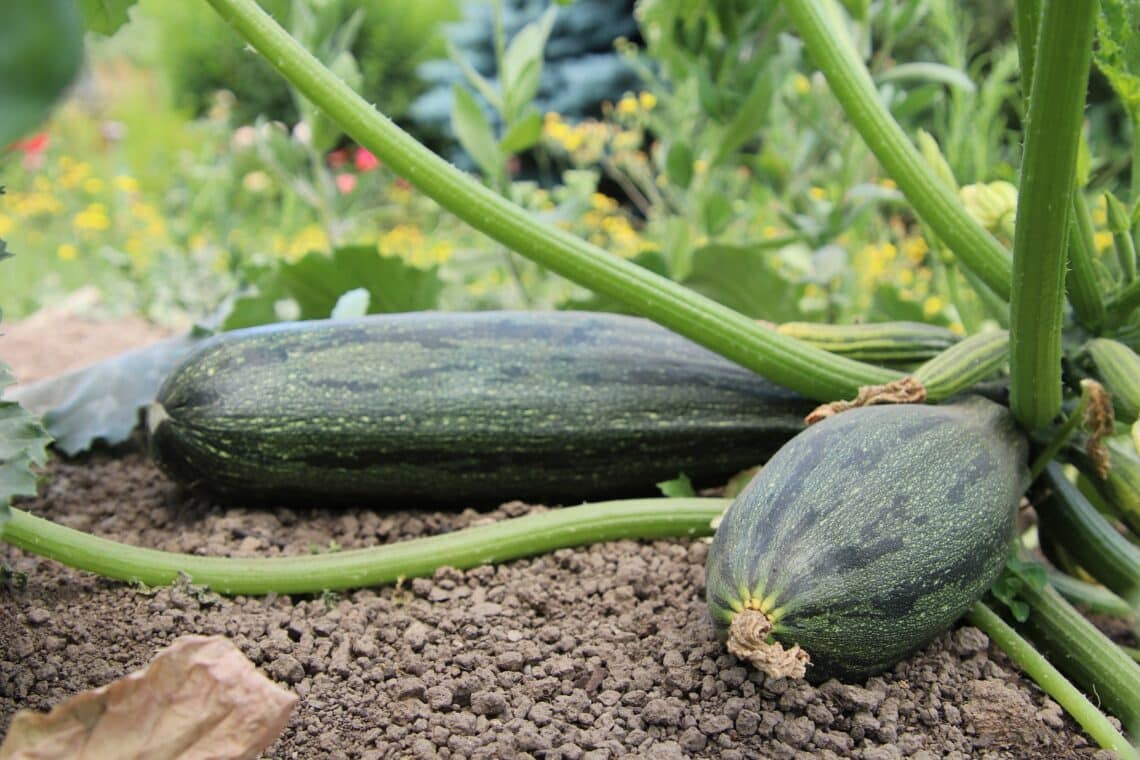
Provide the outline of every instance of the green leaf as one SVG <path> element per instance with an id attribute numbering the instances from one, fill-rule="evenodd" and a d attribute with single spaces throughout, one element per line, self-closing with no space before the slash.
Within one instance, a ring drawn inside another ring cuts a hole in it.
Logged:
<path id="1" fill-rule="evenodd" d="M 789 321 L 800 316 L 797 300 L 796 287 L 774 268 L 766 252 L 758 246 L 709 245 L 693 251 L 690 274 L 685 279 L 685 284 L 696 291 L 752 318 L 760 318 L 778 322 Z"/>
<path id="2" fill-rule="evenodd" d="M 39 0 L 35 2 L 0 2 L 0 149 L 32 130 L 46 118 L 52 106 L 76 76 L 83 58 L 83 35 L 82 20 L 73 0 Z"/>
<path id="3" fill-rule="evenodd" d="M 1099 16 L 1097 20 L 1098 45 L 1094 55 L 1094 61 L 1133 118 L 1140 118 L 1140 4 L 1132 0 L 1101 0 Z"/>
<path id="4" fill-rule="evenodd" d="M 128 11 L 138 0 L 80 0 L 87 28 L 92 31 L 105 35 L 110 35 L 114 33 L 129 20 Z"/>
<path id="5" fill-rule="evenodd" d="M 153 401 L 161 384 L 169 372 L 199 340 L 189 335 L 169 339 L 125 353 L 72 372 L 18 387 L 10 396 L 28 410 L 42 417 L 43 424 L 59 449 L 69 456 L 88 450 L 98 439 L 112 445 L 128 440 L 138 424 L 140 411 Z"/>
<path id="6" fill-rule="evenodd" d="M 503 90 L 504 120 L 509 123 L 514 121 L 523 108 L 533 100 L 537 93 L 543 68 L 544 49 L 557 15 L 557 7 L 551 5 L 540 19 L 525 26 L 512 39 L 503 57 L 501 76 Z"/>
<path id="7" fill-rule="evenodd" d="M 540 141 L 542 135 L 543 123 L 541 114 L 535 109 L 530 109 L 518 120 L 511 124 L 500 143 L 501 154 L 508 155 L 520 153 L 532 147 Z"/>
<path id="8" fill-rule="evenodd" d="M 680 473 L 678 477 L 674 479 L 655 483 L 663 495 L 670 498 L 687 498 L 697 495 L 690 479 L 685 473 Z"/>
<path id="9" fill-rule="evenodd" d="M 715 236 L 721 233 L 733 218 L 733 209 L 731 201 L 720 193 L 708 196 L 703 206 L 703 221 L 705 229 L 710 236 Z"/>
<path id="10" fill-rule="evenodd" d="M 331 256 L 314 252 L 293 263 L 281 265 L 277 270 L 268 274 L 259 282 L 256 294 L 238 298 L 224 322 L 224 329 L 229 330 L 278 320 L 274 304 L 287 299 L 295 300 L 299 309 L 298 318 L 304 320 L 326 318 L 332 313 L 342 295 L 359 287 L 368 293 L 368 313 L 384 313 L 423 310 L 437 307 L 443 285 L 436 268 L 422 269 L 411 266 L 399 258 L 381 255 L 374 246 L 352 246 L 337 249 Z"/>
<path id="11" fill-rule="evenodd" d="M 692 152 L 688 145 L 682 142 L 676 142 L 670 148 L 666 157 L 666 171 L 669 177 L 678 187 L 687 188 L 691 183 L 693 176 L 693 165 L 694 161 Z"/>
<path id="12" fill-rule="evenodd" d="M 38 478 L 32 467 L 46 465 L 47 447 L 51 440 L 36 417 L 12 400 L 0 400 L 0 534 L 10 515 L 9 509 L 13 498 L 20 496 L 35 496 L 37 489 Z M 0 362 L 0 392 L 14 381 L 6 365 Z"/>
<path id="13" fill-rule="evenodd" d="M 484 113 L 473 95 L 465 89 L 457 85 L 453 89 L 454 98 L 452 114 L 452 126 L 462 147 L 475 162 L 483 173 L 498 184 L 506 177 L 503 157 L 490 125 Z"/>

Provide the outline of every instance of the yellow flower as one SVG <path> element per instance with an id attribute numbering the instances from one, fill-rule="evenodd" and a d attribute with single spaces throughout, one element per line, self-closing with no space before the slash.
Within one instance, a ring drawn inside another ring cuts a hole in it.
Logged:
<path id="1" fill-rule="evenodd" d="M 961 336 L 965 335 L 965 328 L 963 324 L 959 321 L 955 321 L 950 324 L 948 329 L 955 334 Z"/>
<path id="2" fill-rule="evenodd" d="M 595 192 L 591 196 L 591 207 L 599 211 L 612 211 L 617 209 L 618 204 L 616 200 L 604 194 Z"/>
<path id="3" fill-rule="evenodd" d="M 927 244 L 924 238 L 920 236 L 906 237 L 902 243 L 904 253 L 909 260 L 916 264 L 921 263 L 929 249 Z"/>
<path id="4" fill-rule="evenodd" d="M 127 175 L 117 175 L 112 181 L 113 186 L 120 191 L 127 193 L 132 194 L 138 191 L 139 187 L 137 180 Z"/>
<path id="5" fill-rule="evenodd" d="M 708 168 L 708 164 L 707 160 L 701 159 L 696 159 L 693 163 L 693 170 L 696 175 L 702 175 L 706 173 Z"/>
<path id="6" fill-rule="evenodd" d="M 929 319 L 941 313 L 945 305 L 942 299 L 938 296 L 930 296 L 923 302 L 923 313 L 925 318 Z"/>
<path id="7" fill-rule="evenodd" d="M 796 73 L 793 78 L 793 85 L 796 91 L 800 94 L 807 94 L 811 89 L 811 82 L 806 76 L 801 73 Z"/>
<path id="8" fill-rule="evenodd" d="M 82 211 L 75 215 L 73 222 L 75 227 L 84 232 L 102 231 L 107 229 L 111 226 L 111 221 L 107 213 L 106 207 L 100 203 L 92 203 Z"/>
<path id="9" fill-rule="evenodd" d="M 908 287 L 914 284 L 915 277 L 914 272 L 909 269 L 904 269 L 898 272 L 898 277 L 899 283 Z"/>
<path id="10" fill-rule="evenodd" d="M 827 199 L 827 192 L 823 188 L 817 187 L 812 187 L 809 191 L 809 197 L 817 201 L 822 201 Z"/>
<path id="11" fill-rule="evenodd" d="M 1109 231 L 1101 231 L 1094 234 L 1094 243 L 1097 253 L 1101 253 L 1113 245 L 1113 234 Z"/>
<path id="12" fill-rule="evenodd" d="M 58 258 L 62 261 L 71 261 L 77 259 L 78 251 L 75 245 L 68 243 L 63 243 L 58 246 L 56 253 Z"/>
<path id="13" fill-rule="evenodd" d="M 891 190 L 897 189 L 897 183 L 893 179 L 889 178 L 884 178 L 880 180 L 878 184 L 882 187 L 886 189 Z"/>
<path id="14" fill-rule="evenodd" d="M 323 228 L 315 224 L 310 224 L 300 230 L 288 246 L 286 254 L 289 259 L 296 259 L 308 253 L 315 251 L 328 251 L 328 238 Z"/>
<path id="15" fill-rule="evenodd" d="M 638 97 L 640 107 L 645 111 L 649 111 L 653 109 L 657 103 L 657 98 L 653 93 L 647 92 L 641 92 Z"/>
<path id="16" fill-rule="evenodd" d="M 617 110 L 619 114 L 628 115 L 632 115 L 636 113 L 638 109 L 638 101 L 632 95 L 626 95 L 617 103 Z"/>

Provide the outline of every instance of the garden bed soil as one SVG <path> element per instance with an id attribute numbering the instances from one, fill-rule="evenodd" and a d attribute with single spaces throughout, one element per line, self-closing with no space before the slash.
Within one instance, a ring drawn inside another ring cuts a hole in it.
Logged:
<path id="1" fill-rule="evenodd" d="M 1032 685 L 973 627 L 958 627 L 887 674 L 854 684 L 766 680 L 727 654 L 712 630 L 703 596 L 703 566 L 708 544 L 697 539 L 642 542 L 621 541 L 461 572 L 450 568 L 397 586 L 316 597 L 224 597 L 187 586 L 147 589 L 101 579 L 7 547 L 0 548 L 0 561 L 21 575 L 0 592 L 0 732 L 19 708 L 45 710 L 76 691 L 99 686 L 142 666 L 179 635 L 194 633 L 227 635 L 267 675 L 301 698 L 285 733 L 264 755 L 273 758 L 831 758 L 1104 758 L 1052 701 Z M 227 507 L 181 491 L 155 470 L 137 441 L 114 450 L 51 463 L 40 497 L 19 505 L 40 515 L 107 538 L 171 551 L 240 556 L 272 556 L 368 546 L 448 531 L 546 508 L 513 502 L 490 511 L 367 510 Z M 104 326 L 70 333 L 52 329 L 42 343 L 0 343 L 0 354 L 26 380 L 42 373 L 46 344 L 61 358 L 75 355 L 60 336 L 78 334 L 89 352 L 91 336 L 118 333 Z"/>

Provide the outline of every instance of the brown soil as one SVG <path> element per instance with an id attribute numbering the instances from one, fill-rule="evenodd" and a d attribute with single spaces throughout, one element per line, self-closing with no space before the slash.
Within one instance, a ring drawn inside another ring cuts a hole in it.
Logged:
<path id="1" fill-rule="evenodd" d="M 96 578 L 4 546 L 0 560 L 27 578 L 0 591 L 0 731 L 20 708 L 45 709 L 77 690 L 95 687 L 137 668 L 181 634 L 200 633 L 228 635 L 268 676 L 295 690 L 302 700 L 286 732 L 265 756 L 275 758 L 816 758 L 1030 758 L 1109 757 L 1091 746 L 1058 707 L 1018 673 L 978 629 L 959 627 L 889 673 L 858 684 L 766 680 L 730 656 L 713 633 L 703 598 L 703 541 L 622 541 L 462 572 L 446 569 L 401 586 L 319 597 L 226 598 L 185 587 L 146 590 Z M 540 509 L 513 502 L 488 513 L 408 510 L 390 513 L 345 510 L 223 507 L 179 491 L 148 462 L 138 445 L 53 464 L 43 494 L 22 507 L 67 525 L 137 545 L 198 553 L 261 556 L 367 546 L 447 531 Z M 18 366 L 34 357 L 5 344 L 3 356 Z"/>

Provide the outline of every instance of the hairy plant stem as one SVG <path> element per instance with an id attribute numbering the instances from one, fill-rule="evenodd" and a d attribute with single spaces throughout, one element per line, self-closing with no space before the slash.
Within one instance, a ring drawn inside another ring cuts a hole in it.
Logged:
<path id="1" fill-rule="evenodd" d="M 591 245 L 555 227 L 542 225 L 524 210 L 502 198 L 436 156 L 362 99 L 284 31 L 252 0 L 207 0 L 237 32 L 304 95 L 323 110 L 341 129 L 384 161 L 391 169 L 466 222 L 515 251 L 585 287 L 618 300 L 639 313 L 783 385 L 820 401 L 854 396 L 860 386 L 886 383 L 899 377 L 899 373 L 832 355 L 764 329 L 752 320 L 689 289 Z"/>
<path id="2" fill-rule="evenodd" d="M 873 81 L 859 54 L 834 19 L 839 12 L 832 0 L 789 0 L 785 6 L 812 59 L 825 76 L 836 98 L 858 132 L 922 219 L 953 252 L 962 264 L 1005 300 L 1010 298 L 1012 270 L 1009 252 L 967 212 L 953 192 L 940 181 L 908 139 L 881 99 Z"/>
<path id="3" fill-rule="evenodd" d="M 1070 714 L 1101 747 L 1116 752 L 1124 759 L 1137 760 L 1140 756 L 1127 740 L 1091 702 L 1044 657 L 1037 651 L 994 611 L 981 602 L 976 602 L 966 616 L 968 622 L 985 632 L 1005 653 L 1047 693 Z"/>
<path id="4" fill-rule="evenodd" d="M 1065 295 L 1066 249 L 1076 175 L 1076 164 L 1097 8 L 1096 3 L 1043 0 L 1025 133 L 1025 145 L 1020 177 L 1014 245 L 1010 332 L 1011 382 L 1011 411 L 1024 428 L 1031 431 L 1048 425 L 1060 409 L 1062 395 L 1061 372 L 1061 339 Z"/>
<path id="5" fill-rule="evenodd" d="M 609 501 L 558 509 L 448 533 L 376 547 L 313 555 L 265 558 L 204 557 L 136 547 L 97 537 L 14 509 L 1 537 L 8 544 L 79 569 L 120 580 L 154 586 L 171 584 L 183 578 L 223 594 L 301 594 L 391 584 L 401 579 L 431 575 L 438 567 L 470 568 L 597 542 L 624 539 L 707 536 L 713 533 L 712 523 L 729 504 L 731 500 L 714 498 L 656 498 Z"/>
<path id="6" fill-rule="evenodd" d="M 1120 719 L 1126 731 L 1134 735 L 1140 728 L 1140 667 L 1068 602 L 1054 589 L 1048 586 L 1041 587 L 1031 579 L 1019 574 L 1023 581 L 1018 595 L 1030 608 L 1029 617 L 1022 623 L 1016 623 L 1015 627 L 1034 642 L 1038 648 L 1087 694 L 1094 695 L 1100 703 Z"/>

